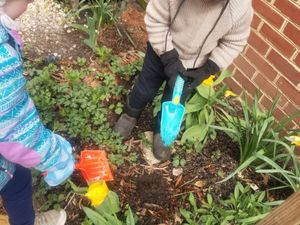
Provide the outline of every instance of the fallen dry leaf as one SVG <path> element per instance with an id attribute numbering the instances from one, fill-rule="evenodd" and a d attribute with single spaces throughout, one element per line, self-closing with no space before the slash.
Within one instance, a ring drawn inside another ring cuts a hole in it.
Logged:
<path id="1" fill-rule="evenodd" d="M 205 182 L 202 180 L 198 180 L 200 181 L 195 182 L 195 184 L 193 184 L 197 187 L 202 188 L 205 186 Z"/>
<path id="2" fill-rule="evenodd" d="M 180 175 L 177 179 L 175 185 L 175 187 L 178 187 L 182 180 L 182 175 Z"/>

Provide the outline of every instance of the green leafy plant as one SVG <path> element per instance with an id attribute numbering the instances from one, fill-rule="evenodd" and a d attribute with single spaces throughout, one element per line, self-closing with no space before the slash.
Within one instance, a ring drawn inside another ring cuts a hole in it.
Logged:
<path id="1" fill-rule="evenodd" d="M 115 57 L 112 61 L 110 65 L 110 68 L 113 73 L 126 79 L 127 80 L 136 75 L 137 75 L 137 73 L 141 71 L 143 64 L 143 54 L 141 53 L 139 53 L 139 58 L 133 62 L 129 64 L 123 64 L 121 58 Z"/>
<path id="2" fill-rule="evenodd" d="M 69 183 L 62 184 L 59 188 L 54 189 L 49 187 L 46 183 L 41 175 L 42 174 L 38 171 L 33 170 L 32 183 L 33 183 L 34 191 L 34 198 L 37 204 L 38 208 L 42 211 L 46 211 L 50 209 L 58 209 L 62 208 L 65 203 L 65 200 L 71 188 Z"/>
<path id="3" fill-rule="evenodd" d="M 122 144 L 122 140 L 118 135 L 113 132 L 107 119 L 108 111 L 106 107 L 106 100 L 114 96 L 118 96 L 122 91 L 122 87 L 116 84 L 116 82 L 110 82 L 109 85 L 104 85 L 100 87 L 93 88 L 82 82 L 81 78 L 85 76 L 81 74 L 82 71 L 71 70 L 63 71 L 66 78 L 66 82 L 61 82 L 55 79 L 55 75 L 58 69 L 55 66 L 51 65 L 41 70 L 37 70 L 32 79 L 27 84 L 29 92 L 39 110 L 40 115 L 45 125 L 50 126 L 53 130 L 67 134 L 70 138 L 79 138 L 84 143 L 96 144 L 98 146 L 108 147 L 112 154 L 122 154 L 126 147 Z M 104 79 L 112 79 L 109 75 Z M 117 104 L 117 112 L 121 106 Z"/>
<path id="4" fill-rule="evenodd" d="M 240 154 L 240 167 L 221 182 L 226 181 L 245 169 L 250 166 L 256 168 L 257 172 L 264 173 L 271 173 L 274 178 L 282 183 L 286 187 L 290 187 L 295 191 L 299 189 L 299 163 L 296 159 L 293 149 L 292 150 L 289 142 L 282 134 L 285 130 L 286 125 L 294 119 L 300 113 L 297 113 L 290 117 L 283 118 L 281 121 L 277 122 L 273 116 L 273 112 L 276 107 L 279 97 L 275 100 L 269 110 L 265 111 L 259 109 L 258 101 L 258 97 L 256 94 L 252 103 L 249 105 L 246 96 L 242 102 L 242 116 L 240 116 L 236 108 L 228 106 L 229 113 L 224 110 L 220 110 L 221 126 L 210 126 L 223 131 L 239 144 Z M 297 133 L 298 131 L 292 131 Z"/>
<path id="5" fill-rule="evenodd" d="M 96 48 L 95 52 L 97 55 L 99 59 L 99 62 L 102 64 L 106 64 L 111 63 L 109 62 L 113 59 L 112 50 L 112 49 L 105 47 L 107 46 L 102 46 L 97 48 Z"/>
<path id="6" fill-rule="evenodd" d="M 87 216 L 81 224 L 82 225 L 94 225 L 92 221 L 89 219 L 88 218 Z"/>
<path id="7" fill-rule="evenodd" d="M 186 160 L 178 154 L 175 154 L 172 160 L 172 165 L 175 167 L 181 167 L 185 166 L 186 162 Z"/>
<path id="8" fill-rule="evenodd" d="M 119 204 L 119 199 L 116 193 L 111 191 L 110 191 L 107 196 L 103 203 L 99 206 L 95 207 L 95 209 L 92 209 L 87 207 L 83 207 L 83 209 L 89 219 L 96 225 L 124 225 L 135 225 L 137 220 L 136 216 L 133 213 L 130 207 L 128 205 L 126 211 L 124 215 L 120 216 L 121 219 L 118 218 L 118 213 L 119 214 L 121 210 Z M 124 219 L 121 218 L 122 216 Z"/>
<path id="9" fill-rule="evenodd" d="M 97 30 L 97 24 L 96 26 L 97 20 L 97 16 L 94 12 L 93 15 L 94 16 L 86 16 L 87 23 L 86 25 L 78 24 L 72 24 L 71 26 L 76 29 L 81 31 L 87 34 L 88 37 L 82 41 L 85 44 L 94 51 L 97 49 L 98 45 L 97 41 L 99 30 Z"/>
<path id="10" fill-rule="evenodd" d="M 86 58 L 80 57 L 78 57 L 77 60 L 77 64 L 81 67 L 85 66 L 87 63 L 87 62 Z"/>
<path id="11" fill-rule="evenodd" d="M 190 194 L 188 199 L 191 206 L 190 211 L 186 209 L 180 209 L 180 211 L 186 222 L 182 225 L 196 225 L 200 224 L 213 225 L 225 225 L 229 224 L 242 225 L 254 224 L 258 221 L 265 217 L 271 210 L 273 205 L 278 205 L 282 203 L 282 201 L 270 202 L 265 202 L 266 192 L 255 192 L 253 193 L 249 186 L 244 186 L 238 182 L 235 187 L 234 191 L 228 199 L 216 201 L 217 202 L 213 201 L 211 194 L 207 194 L 206 199 L 206 203 L 204 200 L 199 208 L 195 198 L 193 194 Z"/>
<path id="12" fill-rule="evenodd" d="M 190 141 L 194 142 L 196 150 L 200 151 L 202 148 L 204 143 L 207 141 L 208 137 L 215 138 L 216 134 L 215 130 L 209 126 L 215 124 L 215 118 L 216 114 L 214 105 L 218 103 L 224 105 L 222 101 L 220 100 L 226 90 L 226 86 L 224 86 L 215 91 L 215 86 L 219 85 L 224 79 L 231 76 L 231 73 L 228 71 L 223 71 L 217 79 L 217 80 L 210 85 L 201 84 L 197 87 L 197 91 L 188 101 L 185 106 L 186 110 L 185 130 L 182 136 L 182 142 Z"/>
<path id="13" fill-rule="evenodd" d="M 87 39 L 84 39 L 83 42 L 95 52 L 97 52 L 98 45 L 97 41 L 98 35 L 101 31 L 102 28 L 104 24 L 115 23 L 117 22 L 117 8 L 113 1 L 109 0 L 95 0 L 92 4 L 88 5 L 84 5 L 79 9 L 77 11 L 78 14 L 83 11 L 87 11 L 91 13 L 92 14 L 91 16 L 87 14 L 86 17 L 86 25 L 78 24 L 72 24 L 71 26 L 87 34 L 88 35 Z M 83 1 L 80 3 L 82 4 L 85 2 Z"/>
<path id="14" fill-rule="evenodd" d="M 287 144 L 281 141 L 275 140 L 266 139 L 263 141 L 272 143 L 275 145 L 280 146 L 284 148 L 284 150 L 279 147 L 280 152 L 274 151 L 272 156 L 267 156 L 259 152 L 255 156 L 263 162 L 255 168 L 255 172 L 263 174 L 267 174 L 279 182 L 283 186 L 278 186 L 272 189 L 276 189 L 289 188 L 295 192 L 300 189 L 300 163 L 295 154 L 295 146 Z"/>
<path id="15" fill-rule="evenodd" d="M 121 211 L 119 199 L 118 195 L 114 191 L 109 191 L 103 202 L 98 206 L 91 208 L 87 207 L 83 207 L 83 210 L 88 218 L 85 219 L 85 223 L 89 224 L 90 220 L 94 225 L 135 225 L 137 222 L 137 217 L 132 211 L 128 204 L 127 206 L 126 204 L 125 211 Z M 81 196 L 87 192 L 88 188 L 86 187 L 79 187 L 69 180 L 68 184 L 69 183 L 73 191 L 77 194 Z"/>

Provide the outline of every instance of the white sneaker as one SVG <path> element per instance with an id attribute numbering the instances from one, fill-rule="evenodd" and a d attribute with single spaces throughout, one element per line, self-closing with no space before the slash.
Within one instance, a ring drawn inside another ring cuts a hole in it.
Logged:
<path id="1" fill-rule="evenodd" d="M 36 216 L 34 225 L 65 225 L 67 217 L 65 210 L 58 210 L 60 211 L 55 210 L 51 210 L 46 212 L 40 213 L 39 212 Z"/>

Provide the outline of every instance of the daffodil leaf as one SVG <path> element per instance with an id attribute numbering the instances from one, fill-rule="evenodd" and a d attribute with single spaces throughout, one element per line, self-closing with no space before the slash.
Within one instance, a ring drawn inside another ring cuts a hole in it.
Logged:
<path id="1" fill-rule="evenodd" d="M 89 219 L 96 225 L 110 225 L 106 219 L 98 213 L 95 211 L 89 208 L 85 207 L 83 207 L 83 210 Z"/>
<path id="2" fill-rule="evenodd" d="M 119 212 L 120 210 L 119 203 L 119 199 L 116 193 L 111 191 L 110 191 L 107 196 L 106 198 L 100 206 L 95 207 L 96 211 L 103 215 L 105 213 L 109 213 L 114 214 Z"/>

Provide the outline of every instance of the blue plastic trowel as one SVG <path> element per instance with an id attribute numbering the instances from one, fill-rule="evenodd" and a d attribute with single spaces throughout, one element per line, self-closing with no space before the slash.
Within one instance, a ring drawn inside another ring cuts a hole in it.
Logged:
<path id="1" fill-rule="evenodd" d="M 183 105 L 179 103 L 181 102 L 180 101 L 185 81 L 182 79 L 180 75 L 178 75 L 175 84 L 172 97 L 172 101 L 168 101 L 163 103 L 162 106 L 162 112 L 161 123 L 160 132 L 162 140 L 165 146 L 170 146 L 175 140 L 180 130 L 181 125 L 184 117 L 185 109 Z"/>

